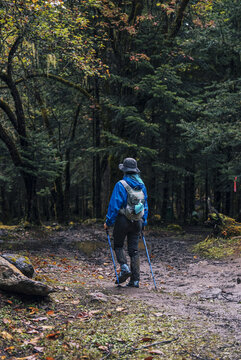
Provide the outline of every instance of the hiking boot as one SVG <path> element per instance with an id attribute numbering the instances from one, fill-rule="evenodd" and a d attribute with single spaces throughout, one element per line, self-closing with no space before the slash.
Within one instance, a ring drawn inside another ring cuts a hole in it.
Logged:
<path id="1" fill-rule="evenodd" d="M 130 280 L 128 284 L 125 286 L 130 287 L 140 288 L 139 287 L 139 282 L 137 279 L 136 281 Z"/>
<path id="2" fill-rule="evenodd" d="M 124 282 L 131 276 L 131 272 L 127 264 L 123 264 L 122 266 L 121 264 L 121 270 L 118 277 L 119 279 L 119 283 L 123 283 Z M 115 283 L 118 284 L 117 279 Z"/>

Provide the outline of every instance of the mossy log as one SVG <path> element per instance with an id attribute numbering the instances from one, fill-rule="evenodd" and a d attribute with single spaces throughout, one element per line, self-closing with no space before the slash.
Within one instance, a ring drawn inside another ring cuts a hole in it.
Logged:
<path id="1" fill-rule="evenodd" d="M 230 238 L 237 237 L 241 236 L 241 223 L 237 222 L 236 221 L 236 220 L 225 215 L 221 213 L 215 212 L 211 212 L 213 213 L 209 213 L 207 222 L 206 223 L 213 226 L 213 231 L 212 236 L 219 237 Z"/>
<path id="2" fill-rule="evenodd" d="M 38 281 L 35 281 L 27 277 L 16 267 L 4 258 L 0 256 L 0 289 L 9 292 L 14 292 L 27 295 L 45 296 L 52 292 L 56 291 L 49 286 Z"/>

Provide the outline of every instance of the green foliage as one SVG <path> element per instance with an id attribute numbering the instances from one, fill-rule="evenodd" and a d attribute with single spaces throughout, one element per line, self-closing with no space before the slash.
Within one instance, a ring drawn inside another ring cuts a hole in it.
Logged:
<path id="1" fill-rule="evenodd" d="M 241 80 L 240 49 L 240 7 L 237 1 L 226 0 L 214 1 L 186 1 L 182 11 L 183 1 L 146 2 L 113 2 L 94 0 L 79 2 L 66 0 L 54 2 L 41 0 L 11 1 L 2 0 L 0 12 L 0 97 L 4 99 L 0 109 L 1 140 L 6 144 L 1 146 L 0 184 L 7 195 L 1 206 L 5 209 L 13 189 L 18 189 L 19 199 L 25 198 L 23 189 L 24 176 L 37 177 L 36 191 L 39 195 L 42 212 L 47 218 L 56 217 L 56 209 L 64 211 L 66 202 L 66 213 L 75 213 L 80 217 L 99 217 L 104 215 L 111 190 L 119 175 L 114 168 L 126 156 L 136 157 L 143 172 L 143 176 L 149 192 L 150 211 L 161 216 L 164 222 L 169 211 L 179 220 L 190 218 L 196 201 L 204 202 L 208 195 L 222 206 L 222 212 L 238 211 L 230 192 L 234 176 L 241 177 L 240 154 L 241 139 L 239 130 Z M 3 77 L 10 72 L 17 88 L 24 115 L 20 122 L 15 110 L 20 106 L 13 97 L 13 91 Z M 24 206 L 18 206 L 18 212 L 23 216 Z M 98 205 L 100 214 L 94 214 Z M 12 120 L 17 117 L 17 126 Z M 3 107 L 8 104 L 8 111 Z"/>

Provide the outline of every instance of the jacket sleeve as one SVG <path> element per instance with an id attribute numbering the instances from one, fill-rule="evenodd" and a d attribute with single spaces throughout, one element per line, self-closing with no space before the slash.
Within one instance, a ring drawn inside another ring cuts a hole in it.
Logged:
<path id="1" fill-rule="evenodd" d="M 114 224 L 119 211 L 122 207 L 126 207 L 127 201 L 127 193 L 123 185 L 119 182 L 117 182 L 112 193 L 112 195 L 109 203 L 108 210 L 106 217 L 106 222 L 107 226 L 110 226 Z"/>
<path id="2" fill-rule="evenodd" d="M 147 195 L 147 191 L 145 187 L 144 187 L 143 191 L 144 191 L 145 198 L 144 209 L 144 214 L 142 218 L 143 222 L 143 226 L 146 226 L 147 225 L 148 209 Z"/>

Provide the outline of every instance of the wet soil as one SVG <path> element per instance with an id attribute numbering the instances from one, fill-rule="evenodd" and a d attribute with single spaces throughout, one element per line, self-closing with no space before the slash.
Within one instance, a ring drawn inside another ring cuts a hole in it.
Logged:
<path id="1" fill-rule="evenodd" d="M 125 287 L 125 283 L 118 288 L 115 284 L 115 275 L 109 247 L 105 233 L 100 225 L 81 227 L 50 233 L 42 244 L 41 253 L 60 255 L 75 261 L 75 268 L 78 273 L 78 265 L 83 268 L 84 264 L 89 269 L 93 269 L 96 275 L 85 273 L 84 282 L 87 290 L 92 293 L 96 291 L 108 297 L 124 295 L 126 299 L 143 301 L 146 306 L 155 307 L 159 317 L 166 315 L 174 319 L 181 319 L 219 335 L 224 339 L 223 348 L 234 348 L 225 359 L 240 360 L 241 356 L 237 355 L 241 349 L 241 257 L 233 257 L 222 260 L 205 259 L 198 256 L 192 251 L 192 246 L 205 238 L 209 230 L 200 228 L 188 228 L 185 233 L 179 234 L 156 230 L 150 230 L 144 233 L 146 240 L 157 287 L 156 291 L 147 258 L 145 248 L 140 240 L 141 280 L 139 289 Z M 27 242 L 29 247 L 29 255 L 38 254 L 39 250 L 35 247 L 31 248 L 31 243 L 36 244 L 38 239 L 32 239 Z M 43 271 L 50 276 L 56 265 L 48 265 Z M 195 355 L 195 359 L 204 359 Z"/>
<path id="2" fill-rule="evenodd" d="M 114 285 L 114 270 L 106 237 L 101 227 L 87 227 L 70 231 L 71 235 L 59 233 L 57 237 L 68 237 L 64 244 L 73 249 L 80 248 L 80 258 L 90 264 L 102 266 L 107 260 L 109 265 L 105 267 L 105 272 L 113 276 L 110 281 L 102 282 L 103 288 L 107 293 L 124 294 L 128 297 L 143 300 L 148 304 L 158 308 L 165 313 L 177 317 L 189 318 L 200 323 L 205 322 L 205 326 L 209 325 L 209 329 L 233 339 L 236 343 L 241 343 L 241 257 L 233 257 L 223 260 L 203 259 L 193 253 L 192 246 L 205 238 L 210 231 L 206 228 L 187 228 L 185 233 L 179 234 L 156 230 L 145 231 L 145 237 L 158 291 L 155 291 L 154 284 L 143 243 L 140 241 L 141 276 L 140 289 L 122 287 L 118 288 Z M 86 249 L 82 242 L 87 240 Z M 78 245 L 80 238 L 82 245 Z"/>

